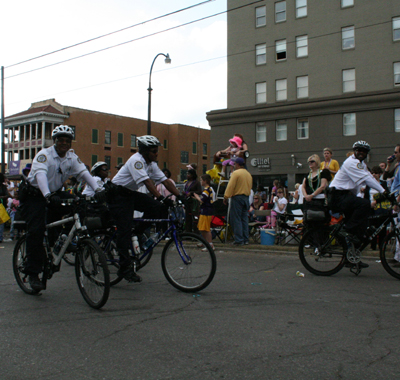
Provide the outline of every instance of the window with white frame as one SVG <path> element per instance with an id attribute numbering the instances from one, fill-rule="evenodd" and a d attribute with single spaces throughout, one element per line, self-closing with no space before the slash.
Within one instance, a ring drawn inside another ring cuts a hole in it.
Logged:
<path id="1" fill-rule="evenodd" d="M 392 19 L 393 31 L 393 40 L 396 41 L 400 41 L 400 17 L 395 17 Z"/>
<path id="2" fill-rule="evenodd" d="M 266 123 L 264 122 L 260 122 L 256 123 L 256 142 L 266 142 L 267 140 L 267 130 Z"/>
<path id="3" fill-rule="evenodd" d="M 307 0 L 296 0 L 296 18 L 306 17 L 307 15 Z"/>
<path id="4" fill-rule="evenodd" d="M 299 118 L 301 119 L 297 119 L 297 139 L 308 139 L 309 137 L 309 123 L 307 118 Z"/>
<path id="5" fill-rule="evenodd" d="M 343 27 L 342 30 L 342 48 L 343 50 L 352 49 L 355 47 L 355 31 L 354 26 L 350 26 L 348 27 Z"/>
<path id="6" fill-rule="evenodd" d="M 341 8 L 345 8 L 347 7 L 354 6 L 354 0 L 341 0 Z"/>
<path id="7" fill-rule="evenodd" d="M 396 109 L 395 108 L 394 116 L 395 132 L 400 132 L 400 108 Z"/>
<path id="8" fill-rule="evenodd" d="M 256 65 L 261 65 L 266 64 L 266 44 L 258 44 L 260 45 L 256 45 Z"/>
<path id="9" fill-rule="evenodd" d="M 306 35 L 302 35 L 304 36 L 300 36 L 296 37 L 296 57 L 304 57 L 308 56 L 308 36 Z"/>
<path id="10" fill-rule="evenodd" d="M 356 135 L 356 114 L 354 113 L 347 113 L 343 114 L 343 135 L 346 136 L 352 136 Z"/>
<path id="11" fill-rule="evenodd" d="M 301 76 L 296 78 L 297 92 L 297 98 L 307 98 L 308 96 L 308 76 Z"/>
<path id="12" fill-rule="evenodd" d="M 276 61 L 286 60 L 287 55 L 286 52 L 287 47 L 286 46 L 286 39 L 282 39 L 284 40 L 280 40 L 276 41 Z"/>
<path id="13" fill-rule="evenodd" d="M 276 80 L 276 101 L 280 101 L 287 100 L 287 79 L 279 79 L 281 80 Z"/>
<path id="14" fill-rule="evenodd" d="M 276 122 L 276 141 L 286 141 L 287 139 L 287 124 L 286 120 L 279 120 L 277 121 Z"/>
<path id="15" fill-rule="evenodd" d="M 261 6 L 263 7 L 257 7 L 256 10 L 256 27 L 261 27 L 266 25 L 266 6 Z"/>
<path id="16" fill-rule="evenodd" d="M 400 85 L 400 62 L 396 62 L 393 64 L 394 72 L 394 85 L 396 86 Z"/>
<path id="17" fill-rule="evenodd" d="M 281 22 L 286 21 L 286 1 L 275 2 L 275 21 L 277 22 Z"/>
<path id="18" fill-rule="evenodd" d="M 256 83 L 256 102 L 257 104 L 262 103 L 266 103 L 267 101 L 267 83 L 265 82 L 259 82 L 261 83 Z"/>
<path id="19" fill-rule="evenodd" d="M 344 92 L 352 92 L 356 90 L 355 73 L 355 69 L 347 69 L 342 71 L 343 91 Z"/>

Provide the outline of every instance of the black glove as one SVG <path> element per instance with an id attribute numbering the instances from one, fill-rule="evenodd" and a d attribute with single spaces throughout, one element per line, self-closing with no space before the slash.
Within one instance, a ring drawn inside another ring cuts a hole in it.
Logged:
<path id="1" fill-rule="evenodd" d="M 174 206 L 174 202 L 169 198 L 166 198 L 162 196 L 161 196 L 157 198 L 158 201 L 164 205 L 169 208 L 169 207 L 173 207 Z"/>
<path id="2" fill-rule="evenodd" d="M 94 196 L 94 197 L 98 202 L 99 203 L 105 203 L 106 201 L 106 191 L 104 190 L 100 191 L 97 191 Z"/>
<path id="3" fill-rule="evenodd" d="M 55 193 L 53 193 L 46 197 L 47 203 L 52 206 L 60 206 L 62 202 L 60 196 Z"/>
<path id="4" fill-rule="evenodd" d="M 184 203 L 184 202 L 186 198 L 184 195 L 180 195 L 176 196 L 176 199 L 181 202 Z"/>

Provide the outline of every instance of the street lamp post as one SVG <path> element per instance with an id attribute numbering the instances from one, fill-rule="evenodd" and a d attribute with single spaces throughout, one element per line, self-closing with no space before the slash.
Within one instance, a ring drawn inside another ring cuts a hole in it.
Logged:
<path id="1" fill-rule="evenodd" d="M 158 53 L 155 57 L 152 63 L 149 76 L 148 98 L 148 115 L 147 130 L 147 134 L 151 136 L 151 94 L 152 90 L 151 85 L 151 77 L 153 66 L 157 58 L 157 57 L 161 55 L 165 57 L 165 63 L 170 65 L 171 61 L 169 54 Z"/>

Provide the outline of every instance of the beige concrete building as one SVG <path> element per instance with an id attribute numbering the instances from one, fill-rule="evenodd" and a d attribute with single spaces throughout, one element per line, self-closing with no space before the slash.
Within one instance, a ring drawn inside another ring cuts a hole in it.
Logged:
<path id="1" fill-rule="evenodd" d="M 111 176 L 115 175 L 116 171 L 115 166 L 120 163 L 125 163 L 131 155 L 137 152 L 137 137 L 147 134 L 147 120 L 126 117 L 61 105 L 52 98 L 41 102 L 33 103 L 30 108 L 22 112 L 9 116 L 5 120 L 5 132 L 7 136 L 5 146 L 10 172 L 21 171 L 24 166 L 32 160 L 37 152 L 41 149 L 52 145 L 51 132 L 55 126 L 63 124 L 71 126 L 75 132 L 75 137 L 72 147 L 84 163 L 91 166 L 98 161 L 104 161 L 108 163 L 111 169 Z M 208 170 L 210 159 L 210 130 L 179 124 L 165 124 L 152 122 L 152 134 L 158 138 L 163 145 L 159 151 L 159 168 L 168 168 L 172 173 L 172 179 L 178 182 L 186 178 L 187 164 L 196 162 L 199 175 Z"/>
<path id="2" fill-rule="evenodd" d="M 288 180 L 289 191 L 308 172 L 307 159 L 312 153 L 318 153 L 322 159 L 322 149 L 327 146 L 333 149 L 335 158 L 341 163 L 354 142 L 361 139 L 369 142 L 373 146 L 368 165 L 378 164 L 391 154 L 395 144 L 400 143 L 400 4 L 398 0 L 308 0 L 262 1 L 246 7 L 242 7 L 248 0 L 228 0 L 228 76 L 228 109 L 209 111 L 208 120 L 211 127 L 211 152 L 217 151 L 226 145 L 220 142 L 225 141 L 236 132 L 243 134 L 249 146 L 248 166 L 257 183 L 270 186 L 274 179 Z"/>

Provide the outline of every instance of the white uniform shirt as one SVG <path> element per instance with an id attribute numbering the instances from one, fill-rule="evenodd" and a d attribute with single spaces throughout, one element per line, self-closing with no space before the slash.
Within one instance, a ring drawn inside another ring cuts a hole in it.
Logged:
<path id="1" fill-rule="evenodd" d="M 385 191 L 383 187 L 379 184 L 369 171 L 368 172 L 367 166 L 364 162 L 360 162 L 354 155 L 352 155 L 344 161 L 343 165 L 342 165 L 332 181 L 329 186 L 334 187 L 338 190 L 348 190 L 357 195 L 360 191 L 361 187 L 367 185 L 381 193 Z"/>
<path id="2" fill-rule="evenodd" d="M 155 181 L 156 185 L 166 180 L 167 178 L 164 174 L 159 168 L 156 162 L 152 162 L 148 165 L 143 157 L 140 153 L 136 153 L 129 158 L 129 159 L 122 167 L 114 177 L 111 182 L 117 185 L 123 186 L 133 191 L 137 191 L 139 187 L 142 187 L 142 182 L 149 178 Z"/>
<path id="3" fill-rule="evenodd" d="M 84 190 L 83 189 L 82 195 L 86 195 L 92 197 L 95 195 L 95 190 L 87 183 Z M 104 184 L 107 180 L 103 182 L 101 178 L 97 176 L 93 176 L 93 178 L 96 182 L 99 188 L 103 189 L 104 188 Z"/>
<path id="4" fill-rule="evenodd" d="M 31 170 L 28 177 L 28 180 L 34 187 L 39 188 L 36 177 L 37 173 L 43 173 L 46 175 L 50 192 L 56 191 L 62 188 L 64 182 L 71 176 L 80 177 L 87 170 L 85 166 L 74 152 L 72 149 L 67 152 L 65 157 L 61 158 L 57 153 L 54 146 L 40 150 L 36 155 L 33 161 Z"/>

